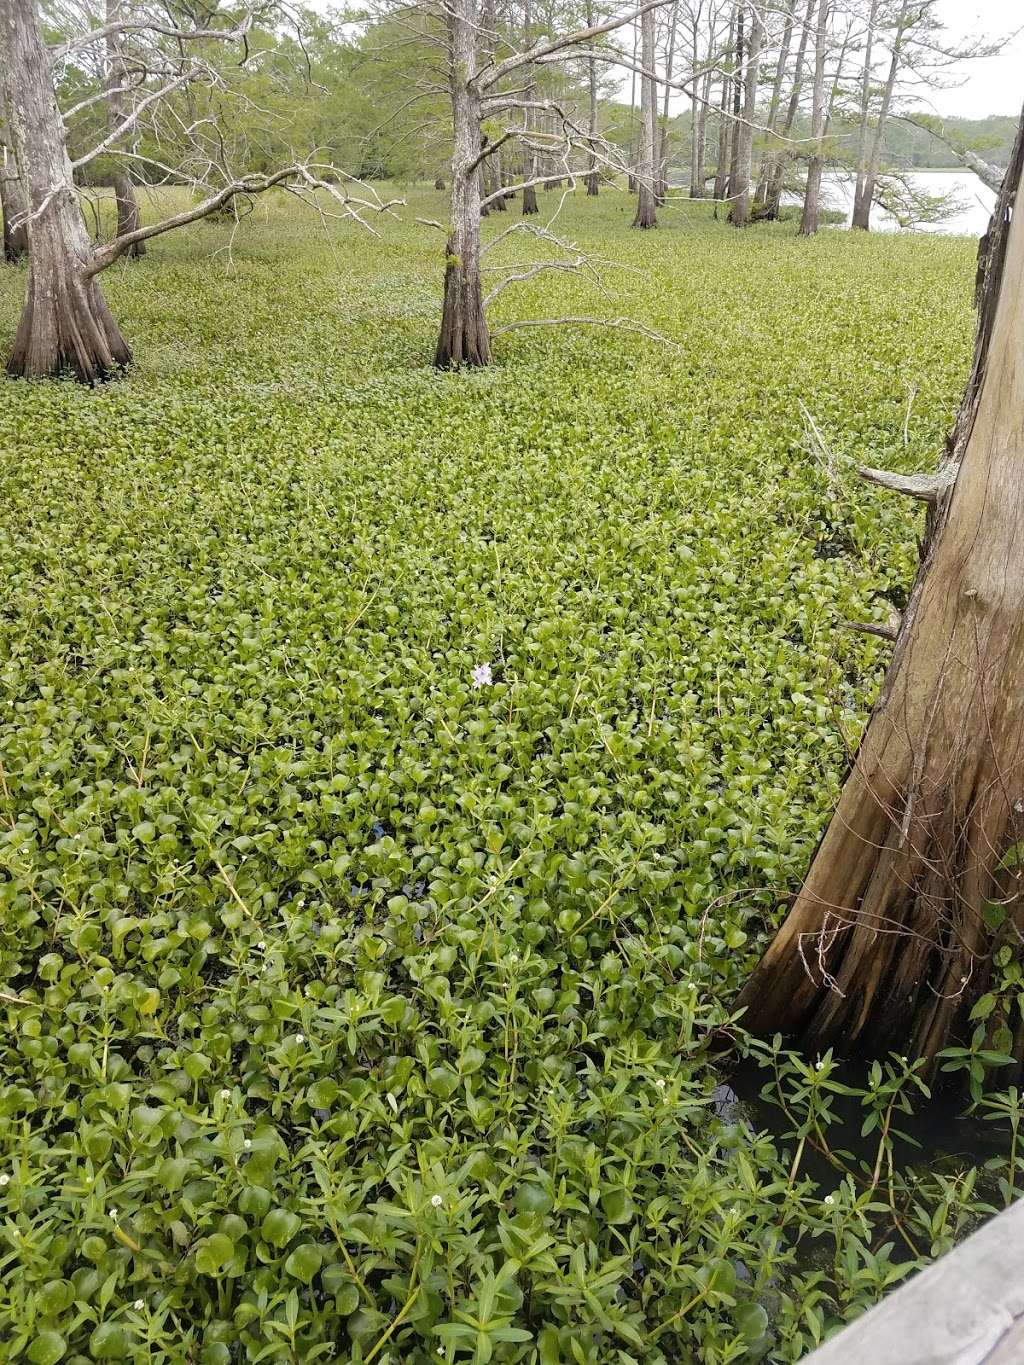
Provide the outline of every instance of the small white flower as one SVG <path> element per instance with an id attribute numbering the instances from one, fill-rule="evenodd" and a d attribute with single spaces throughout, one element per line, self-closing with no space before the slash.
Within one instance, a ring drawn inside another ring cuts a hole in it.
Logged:
<path id="1" fill-rule="evenodd" d="M 219 1096 L 222 1100 L 226 1100 L 230 1099 L 231 1095 L 231 1091 L 225 1088 L 220 1090 Z"/>
<path id="2" fill-rule="evenodd" d="M 517 953 L 513 952 L 509 955 L 509 962 L 514 965 L 518 963 L 519 959 Z"/>
<path id="3" fill-rule="evenodd" d="M 824 1204 L 827 1206 L 833 1206 L 835 1202 L 834 1196 L 830 1194 L 824 1197 Z"/>
<path id="4" fill-rule="evenodd" d="M 0 1187 L 6 1186 L 10 1180 L 10 1175 L 5 1172 L 0 1175 Z"/>
<path id="5" fill-rule="evenodd" d="M 257 949 L 263 952 L 266 948 L 266 941 L 260 940 L 257 944 Z"/>
<path id="6" fill-rule="evenodd" d="M 654 1082 L 655 1086 L 660 1090 L 665 1090 L 666 1082 L 664 1078 L 659 1077 Z"/>
<path id="7" fill-rule="evenodd" d="M 742 1209 L 738 1206 L 733 1206 L 730 1211 L 732 1216 L 738 1218 L 742 1216 Z"/>
<path id="8" fill-rule="evenodd" d="M 244 1139 L 244 1150 L 250 1150 L 252 1146 L 252 1143 L 250 1139 Z"/>
<path id="9" fill-rule="evenodd" d="M 823 1059 L 819 1059 L 814 1066 L 817 1071 L 821 1071 L 826 1067 L 826 1063 Z"/>
<path id="10" fill-rule="evenodd" d="M 305 1036 L 301 1033 L 296 1033 L 296 1043 L 302 1044 L 305 1040 Z"/>
<path id="11" fill-rule="evenodd" d="M 443 1197 L 439 1194 L 435 1194 L 430 1201 L 433 1207 L 437 1208 L 441 1207 L 443 1203 Z"/>
<path id="12" fill-rule="evenodd" d="M 490 663 L 481 663 L 473 668 L 471 676 L 474 689 L 478 689 L 493 683 L 493 675 Z"/>
<path id="13" fill-rule="evenodd" d="M 112 1221 L 116 1221 L 118 1216 L 117 1211 L 114 1207 L 108 1210 L 108 1216 Z"/>
<path id="14" fill-rule="evenodd" d="M 133 1304 L 133 1308 L 137 1311 L 141 1311 L 144 1307 L 144 1299 L 137 1299 Z"/>

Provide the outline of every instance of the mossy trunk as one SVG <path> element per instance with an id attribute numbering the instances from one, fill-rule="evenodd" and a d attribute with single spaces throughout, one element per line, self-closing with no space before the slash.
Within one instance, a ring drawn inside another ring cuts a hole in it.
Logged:
<path id="1" fill-rule="evenodd" d="M 807 1049 L 879 1054 L 894 1050 L 934 1059 L 941 1048 L 970 1040 L 972 1007 L 996 984 L 995 954 L 1005 945 L 1019 962 L 1024 928 L 1024 519 L 1024 222 L 1012 209 L 1024 176 L 1024 120 L 989 235 L 983 243 L 979 282 L 980 321 L 973 373 L 930 509 L 924 554 L 887 677 L 838 805 L 795 904 L 739 999 L 746 1027 L 759 1034 L 781 1032 Z M 1012 1027 L 1015 1067 L 999 1071 L 1001 1084 L 1019 1078 L 1024 1060 L 1024 1023 L 1013 1019 L 995 1021 Z"/>

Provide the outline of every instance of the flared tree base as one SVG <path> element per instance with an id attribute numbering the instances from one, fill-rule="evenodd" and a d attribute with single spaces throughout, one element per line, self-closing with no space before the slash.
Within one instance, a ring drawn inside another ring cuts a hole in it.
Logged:
<path id="1" fill-rule="evenodd" d="M 33 262 L 26 299 L 14 344 L 7 363 L 7 374 L 31 379 L 70 376 L 85 384 L 95 384 L 114 377 L 131 363 L 131 352 L 114 319 L 99 287 L 94 280 L 81 278 L 65 267 L 50 271 L 46 287 L 41 287 L 37 278 L 44 267 Z"/>
<path id="2" fill-rule="evenodd" d="M 479 278 L 467 280 L 461 262 L 450 253 L 446 270 L 442 324 L 434 361 L 435 368 L 486 367 L 490 361 L 490 338 L 483 307 Z"/>

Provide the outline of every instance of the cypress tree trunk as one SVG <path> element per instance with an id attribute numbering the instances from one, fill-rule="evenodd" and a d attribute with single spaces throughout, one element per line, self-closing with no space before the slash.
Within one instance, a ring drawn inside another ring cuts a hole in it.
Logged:
<path id="1" fill-rule="evenodd" d="M 657 123 L 656 89 L 653 77 L 644 75 L 641 79 L 640 151 L 637 170 L 638 200 L 636 213 L 632 226 L 643 229 L 656 227 L 655 188 L 655 166 Z M 649 9 L 641 17 L 641 65 L 645 71 L 653 72 L 655 59 L 655 26 L 654 11 Z"/>
<path id="2" fill-rule="evenodd" d="M 816 146 L 809 163 L 803 211 L 799 232 L 800 236 L 812 236 L 818 231 L 820 211 L 820 191 L 823 167 L 822 142 L 824 134 L 826 113 L 825 100 L 825 66 L 827 51 L 827 26 L 829 14 L 830 0 L 819 0 L 816 39 L 816 52 L 812 104 L 812 137 Z"/>
<path id="3" fill-rule="evenodd" d="M 704 198 L 706 184 L 707 124 L 712 85 L 712 71 L 705 72 L 703 79 L 700 99 L 694 101 L 692 113 L 690 198 Z M 693 33 L 692 56 L 694 70 L 698 68 L 699 54 L 697 28 L 695 23 Z"/>
<path id="4" fill-rule="evenodd" d="M 756 114 L 756 102 L 760 55 L 764 31 L 759 12 L 755 10 L 753 14 L 746 57 L 747 63 L 744 80 L 743 122 L 737 124 L 736 182 L 733 187 L 733 200 L 729 219 L 735 227 L 742 228 L 749 223 L 751 178 L 753 166 L 754 119 Z"/>
<path id="5" fill-rule="evenodd" d="M 118 87 L 123 84 L 126 72 L 120 33 L 114 32 L 106 38 L 107 64 L 106 74 L 108 131 L 113 132 L 125 118 L 124 98 Z M 141 217 L 135 191 L 127 174 L 122 170 L 116 170 L 111 179 L 116 205 L 116 237 L 136 231 L 141 225 Z M 122 0 L 106 0 L 106 23 L 110 25 L 118 22 L 121 15 Z M 142 241 L 131 244 L 123 254 L 128 257 L 140 258 L 146 250 Z"/>
<path id="6" fill-rule="evenodd" d="M 655 115 L 657 159 L 657 173 L 656 202 L 658 206 L 664 205 L 667 199 L 668 185 L 670 83 L 673 79 L 678 18 L 678 0 L 672 6 L 669 23 L 669 34 L 665 65 L 665 85 L 663 95 L 660 129 Z"/>
<path id="7" fill-rule="evenodd" d="M 735 60 L 732 88 L 732 116 L 730 138 L 730 157 L 728 181 L 726 195 L 731 205 L 736 194 L 739 177 L 740 121 L 743 105 L 745 49 L 745 6 L 737 1 L 735 8 L 736 23 Z"/>
<path id="8" fill-rule="evenodd" d="M 905 479 L 871 470 L 874 481 L 926 499 L 930 507 L 922 563 L 896 642 L 894 658 L 843 793 L 796 902 L 737 1003 L 746 1007 L 745 1026 L 760 1034 L 784 1033 L 812 1052 L 834 1045 L 846 1052 L 885 1053 L 893 1049 L 934 1059 L 942 1047 L 971 1038 L 971 1009 L 993 984 L 995 955 L 1005 944 L 1019 963 L 1024 922 L 1024 520 L 1024 220 L 1011 207 L 1024 196 L 1024 116 L 1014 154 L 979 262 L 979 325 L 974 367 L 949 450 L 935 480 Z M 1001 1084 L 1018 1080 L 1024 1058 L 1024 1022 L 992 1016 L 987 1028 L 1011 1028 L 1016 1066 L 999 1071 Z"/>
<path id="9" fill-rule="evenodd" d="M 597 168 L 597 159 L 594 147 L 598 124 L 598 89 L 596 60 L 592 54 L 588 59 L 588 85 L 589 107 L 588 136 L 591 141 L 589 169 L 585 179 L 587 197 L 597 197 L 599 192 L 599 178 Z M 594 24 L 594 13 L 593 0 L 587 0 L 586 11 L 586 22 L 589 28 Z"/>
<path id="10" fill-rule="evenodd" d="M 3 217 L 3 250 L 5 262 L 15 263 L 28 253 L 28 230 L 27 226 L 28 206 L 23 183 L 19 174 L 16 161 L 13 155 L 9 155 L 0 171 L 0 207 Z"/>
<path id="11" fill-rule="evenodd" d="M 807 49 L 813 14 L 815 0 L 808 0 L 800 28 L 800 36 L 794 70 L 793 84 L 785 119 L 781 129 L 781 138 L 788 139 L 794 126 L 799 107 Z M 779 154 L 774 160 L 769 177 L 765 196 L 763 217 L 775 222 L 780 216 L 783 181 L 786 159 L 785 154 Z"/>
<path id="12" fill-rule="evenodd" d="M 533 216 L 539 214 L 539 209 L 535 184 L 527 183 L 524 188 L 522 199 L 522 216 Z M 524 0 L 523 37 L 524 48 L 529 48 L 533 38 L 533 17 L 531 0 Z M 531 147 L 526 165 L 524 180 L 528 182 L 535 180 L 539 172 L 538 159 L 535 151 Z M 534 77 L 534 68 L 532 64 L 526 67 L 526 98 L 529 102 L 535 98 L 536 92 Z M 526 113 L 525 122 L 528 136 L 534 122 L 533 111 L 528 109 Z"/>
<path id="13" fill-rule="evenodd" d="M 890 111 L 902 55 L 902 49 L 906 33 L 914 18 L 910 10 L 911 0 L 903 0 L 897 23 L 892 49 L 891 59 L 867 164 L 863 174 L 859 173 L 851 227 L 868 232 L 877 183 L 884 135 Z"/>
<path id="14" fill-rule="evenodd" d="M 34 0 L 5 0 L 0 6 L 0 22 L 15 151 L 32 211 L 28 224 L 30 264 L 27 295 L 7 369 L 10 374 L 31 377 L 53 376 L 69 371 L 90 384 L 109 376 L 129 362 L 130 352 L 96 282 L 94 256 L 75 194 L 62 123 L 53 88 L 49 56 L 44 45 Z"/>
<path id="15" fill-rule="evenodd" d="M 490 357 L 490 340 L 482 303 L 480 222 L 481 218 L 480 170 L 476 163 L 481 149 L 481 117 L 480 98 L 474 82 L 477 65 L 476 43 L 479 19 L 475 0 L 451 0 L 446 12 L 451 54 L 450 82 L 454 138 L 451 201 L 451 233 L 447 246 L 442 322 L 435 358 L 437 368 L 488 365 Z"/>
<path id="16" fill-rule="evenodd" d="M 715 213 L 716 220 L 718 213 L 718 204 L 724 199 L 728 184 L 728 152 L 730 141 L 730 122 L 728 118 L 729 104 L 733 85 L 736 79 L 735 70 L 735 38 L 736 12 L 734 7 L 730 22 L 730 28 L 727 46 L 723 59 L 723 74 L 719 113 L 718 140 L 716 171 L 713 193 L 716 202 Z"/>
<path id="17" fill-rule="evenodd" d="M 790 52 L 796 0 L 785 0 L 785 22 L 777 62 L 766 126 L 773 137 L 776 133 L 781 104 L 782 91 Z M 774 161 L 770 147 L 763 156 L 754 201 L 755 212 L 758 217 L 762 216 Z"/>
<path id="18" fill-rule="evenodd" d="M 881 0 L 871 0 L 867 18 L 867 24 L 864 44 L 864 59 L 862 67 L 858 135 L 858 155 L 854 199 L 854 219 L 858 217 L 858 208 L 863 197 L 869 162 L 869 125 L 872 89 L 873 57 L 876 28 Z"/>
<path id="19" fill-rule="evenodd" d="M 500 151 L 494 151 L 489 159 L 493 169 L 493 185 L 496 193 L 503 189 L 503 171 Z M 505 193 L 499 193 L 496 198 L 493 205 L 496 212 L 507 212 L 507 205 Z"/>

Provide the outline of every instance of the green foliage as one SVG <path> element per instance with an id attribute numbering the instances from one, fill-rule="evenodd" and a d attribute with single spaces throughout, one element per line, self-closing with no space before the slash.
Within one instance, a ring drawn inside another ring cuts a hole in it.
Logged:
<path id="1" fill-rule="evenodd" d="M 430 369 L 444 252 L 411 218 L 440 214 L 432 196 L 384 241 L 269 201 L 237 230 L 204 222 L 105 278 L 106 292 L 140 359 L 125 381 L 90 393 L 69 385 L 8 383 L 0 413 L 3 599 L 0 632 L 0 1339 L 10 1361 L 225 1361 L 480 1362 L 791 1361 L 948 1240 L 981 1203 L 967 1175 L 894 1166 L 892 1128 L 917 1100 L 914 1069 L 895 1062 L 861 1090 L 822 1067 L 769 1050 L 774 1136 L 720 1102 L 708 1043 L 816 841 L 878 679 L 884 647 L 836 630 L 838 620 L 877 616 L 911 573 L 915 525 L 883 495 L 832 484 L 805 445 L 801 400 L 839 454 L 872 463 L 927 467 L 950 423 L 970 352 L 972 252 L 967 242 L 729 231 L 690 207 L 666 209 L 657 235 L 629 232 L 629 205 L 610 194 L 566 209 L 575 237 L 629 266 L 615 305 L 678 341 L 674 350 L 619 332 L 511 334 L 489 373 L 441 376 Z M 881 1155 L 810 1171 L 839 1095 L 854 1094 Z M 557 275 L 501 297 L 503 317 L 593 310 L 582 282 Z M 24 274 L 0 277 L 1 327 L 12 336 Z"/>

